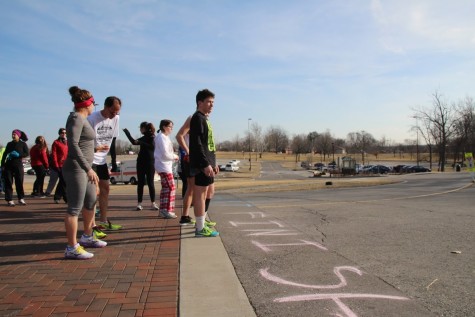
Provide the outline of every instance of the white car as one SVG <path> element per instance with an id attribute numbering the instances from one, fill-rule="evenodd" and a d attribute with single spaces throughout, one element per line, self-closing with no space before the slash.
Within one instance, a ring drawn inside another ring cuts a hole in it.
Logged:
<path id="1" fill-rule="evenodd" d="M 229 162 L 230 163 L 236 165 L 237 165 L 241 162 L 239 161 L 240 160 L 234 159 Z"/>
<path id="2" fill-rule="evenodd" d="M 234 164 L 228 163 L 227 165 L 226 163 L 225 170 L 226 171 L 230 171 L 235 172 L 239 170 L 239 166 L 238 168 L 237 163 L 236 165 Z"/>

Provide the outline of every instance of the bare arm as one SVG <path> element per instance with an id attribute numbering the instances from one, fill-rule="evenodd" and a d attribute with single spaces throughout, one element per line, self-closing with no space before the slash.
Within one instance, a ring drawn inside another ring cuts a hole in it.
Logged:
<path id="1" fill-rule="evenodd" d="M 186 120 L 182 127 L 180 128 L 178 132 L 177 131 L 176 139 L 178 143 L 183 150 L 185 150 L 186 154 L 189 155 L 189 148 L 187 143 L 185 139 L 185 137 L 188 133 L 190 129 L 190 125 L 191 117 L 190 115 Z"/>

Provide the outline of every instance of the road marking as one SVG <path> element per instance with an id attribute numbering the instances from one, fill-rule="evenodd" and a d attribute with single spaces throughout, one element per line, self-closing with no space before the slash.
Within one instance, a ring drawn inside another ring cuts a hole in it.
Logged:
<path id="1" fill-rule="evenodd" d="M 471 183 L 458 188 L 441 192 L 419 195 L 410 196 L 379 199 L 365 200 L 343 201 L 315 201 L 311 203 L 307 203 L 299 204 L 295 201 L 291 203 L 285 204 L 285 202 L 280 202 L 275 205 L 259 205 L 259 203 L 253 203 L 256 207 L 264 209 L 270 209 L 283 208 L 294 207 L 315 206 L 316 203 L 320 206 L 325 205 L 352 204 L 357 203 L 367 203 L 385 201 L 403 200 L 410 199 L 414 199 L 435 196 L 442 195 L 450 193 L 459 191 L 465 189 L 474 185 L 475 184 Z"/>

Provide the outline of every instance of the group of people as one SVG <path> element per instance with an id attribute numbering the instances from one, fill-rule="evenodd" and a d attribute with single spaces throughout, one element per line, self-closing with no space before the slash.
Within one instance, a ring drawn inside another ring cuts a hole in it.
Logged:
<path id="1" fill-rule="evenodd" d="M 209 220 L 206 216 L 214 190 L 214 177 L 219 171 L 216 161 L 215 153 L 216 149 L 211 125 L 208 118 L 213 108 L 215 95 L 207 89 L 198 92 L 196 96 L 196 111 L 193 115 L 188 117 L 176 136 L 179 146 L 180 157 L 176 155 L 171 141 L 169 137 L 173 128 L 173 122 L 169 120 L 160 120 L 159 132 L 156 136 L 154 124 L 144 121 L 140 125 L 141 138 L 133 139 L 128 129 L 123 130 L 131 143 L 140 146 L 137 161 L 137 174 L 138 178 L 137 195 L 138 201 L 136 210 L 142 210 L 143 190 L 146 181 L 149 188 L 152 209 L 158 210 L 164 218 L 177 218 L 174 209 L 175 193 L 176 189 L 174 181 L 173 168 L 173 163 L 179 159 L 179 174 L 183 183 L 183 207 L 179 225 L 196 225 L 195 237 L 216 237 L 220 233 L 213 228 L 217 224 Z M 156 171 L 160 177 L 161 186 L 159 207 L 155 202 L 155 191 L 153 179 Z M 195 220 L 189 214 L 192 202 L 194 206 Z"/>
<path id="2" fill-rule="evenodd" d="M 59 128 L 58 138 L 54 141 L 50 152 L 43 136 L 38 136 L 35 140 L 35 144 L 29 151 L 25 132 L 18 130 L 12 131 L 12 139 L 2 151 L 1 168 L 1 178 L 4 182 L 5 199 L 9 206 L 15 206 L 13 199 L 13 180 L 15 184 L 19 204 L 26 205 L 23 184 L 24 169 L 22 160 L 30 155 L 31 165 L 36 174 L 32 195 L 41 198 L 51 196 L 55 183 L 59 180 L 53 199 L 57 204 L 62 198 L 67 204 L 65 226 L 67 241 L 64 258 L 79 259 L 89 259 L 95 255 L 84 248 L 101 248 L 106 246 L 107 242 L 103 240 L 107 235 L 104 231 L 122 229 L 121 225 L 111 222 L 108 217 L 110 175 L 106 157 L 110 153 L 113 172 L 117 170 L 115 142 L 119 134 L 119 115 L 122 105 L 121 99 L 114 96 L 106 97 L 103 110 L 94 112 L 95 101 L 93 95 L 87 90 L 72 85 L 68 90 L 75 108 L 67 118 L 65 128 Z M 183 208 L 179 224 L 184 225 L 195 225 L 195 237 L 215 237 L 220 234 L 213 227 L 217 224 L 206 217 L 210 202 L 214 192 L 214 177 L 219 171 L 216 161 L 213 131 L 208 118 L 213 108 L 215 94 L 205 88 L 196 94 L 196 112 L 188 117 L 176 136 L 179 146 L 180 156 L 176 155 L 170 136 L 173 129 L 173 121 L 165 119 L 160 121 L 158 134 L 153 123 L 143 121 L 140 125 L 141 138 L 134 139 L 128 129 L 122 129 L 131 143 L 140 146 L 137 162 L 138 183 L 137 188 L 137 211 L 142 210 L 144 186 L 148 186 L 152 210 L 157 210 L 161 216 L 167 219 L 177 218 L 175 211 L 175 185 L 173 171 L 173 163 L 179 161 L 180 176 L 183 182 Z M 160 176 L 161 188 L 158 206 L 155 200 L 154 177 L 156 172 Z M 83 233 L 78 240 L 78 217 L 81 212 L 83 220 Z M 48 171 L 50 175 L 50 183 L 44 192 L 44 181 Z M 190 208 L 193 203 L 195 220 L 190 215 Z M 95 214 L 100 215 L 97 224 Z"/>
<path id="3" fill-rule="evenodd" d="M 26 135 L 23 131 L 16 129 L 12 131 L 12 139 L 5 148 L 0 149 L 1 167 L 1 171 L 0 191 L 5 191 L 5 199 L 9 207 L 14 207 L 15 203 L 13 200 L 13 183 L 17 192 L 18 204 L 22 205 L 26 205 L 24 187 L 23 188 L 24 174 L 23 159 L 29 156 L 31 167 L 36 175 L 31 196 L 44 198 L 50 196 L 56 186 L 54 194 L 54 200 L 57 204 L 62 197 L 67 202 L 65 185 L 61 170 L 68 151 L 66 140 L 66 129 L 60 128 L 58 132 L 59 136 L 53 143 L 50 152 L 44 136 L 40 136 L 36 137 L 34 146 L 29 149 L 26 143 L 28 139 Z M 44 191 L 45 178 L 47 174 L 51 175 L 46 191 Z"/>
<path id="4" fill-rule="evenodd" d="M 12 141 L 7 144 L 2 160 L 2 176 L 5 180 L 5 198 L 8 204 L 14 206 L 12 185 L 14 177 L 19 203 L 25 205 L 23 186 L 23 168 L 22 159 L 30 155 L 32 166 L 37 176 L 33 188 L 33 195 L 41 197 L 47 196 L 49 188 L 44 192 L 44 176 L 47 170 L 54 171 L 62 183 L 62 187 L 58 185 L 55 195 L 55 201 L 63 198 L 67 203 L 67 211 L 65 221 L 67 244 L 65 251 L 65 258 L 78 259 L 88 259 L 95 256 L 84 248 L 101 248 L 107 246 L 105 230 L 120 230 L 123 226 L 111 223 L 108 218 L 109 186 L 110 177 L 106 157 L 110 152 L 113 170 L 117 170 L 115 147 L 115 141 L 119 134 L 119 115 L 122 103 L 118 97 L 112 96 L 105 99 L 103 111 L 93 112 L 95 104 L 94 97 L 89 91 L 73 86 L 68 89 L 75 109 L 67 118 L 66 127 L 59 130 L 59 137 L 53 144 L 50 156 L 44 137 L 40 136 L 35 139 L 35 144 L 29 152 L 21 130 L 12 131 Z M 143 136 L 137 139 L 133 139 L 128 129 L 123 129 L 131 143 L 140 147 L 137 163 L 138 184 L 137 189 L 137 210 L 142 210 L 143 190 L 146 183 L 149 188 L 152 210 L 158 210 L 162 217 L 169 219 L 177 218 L 175 211 L 175 186 L 173 172 L 173 162 L 180 160 L 180 173 L 185 187 L 183 208 L 180 220 L 181 225 L 195 225 L 195 237 L 215 237 L 220 234 L 214 229 L 215 223 L 207 220 L 206 214 L 214 191 L 214 177 L 220 171 L 216 164 L 215 147 L 212 128 L 208 118 L 213 108 L 215 95 L 207 89 L 198 92 L 196 96 L 196 112 L 186 120 L 177 135 L 177 140 L 180 145 L 180 157 L 176 156 L 170 136 L 173 128 L 172 120 L 161 120 L 157 134 L 152 123 L 142 122 L 140 129 Z M 155 201 L 154 176 L 156 172 L 160 175 L 161 186 L 159 206 Z M 82 213 L 84 233 L 77 239 L 79 213 Z M 194 208 L 195 220 L 189 214 L 192 203 Z M 99 211 L 100 221 L 96 223 L 95 211 Z"/>

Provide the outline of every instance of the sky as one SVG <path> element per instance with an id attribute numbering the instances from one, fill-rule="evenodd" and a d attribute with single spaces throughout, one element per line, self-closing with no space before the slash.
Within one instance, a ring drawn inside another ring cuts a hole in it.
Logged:
<path id="1" fill-rule="evenodd" d="M 208 88 L 216 94 L 211 120 L 216 142 L 246 137 L 249 123 L 259 125 L 264 132 L 271 127 L 278 127 L 293 135 L 328 131 L 336 138 L 345 138 L 349 132 L 367 131 L 377 138 L 396 143 L 415 138 L 413 108 L 432 106 L 432 94 L 437 91 L 450 103 L 475 96 L 475 0 L 294 0 L 192 0 L 100 0 L 42 0 L 0 0 L 0 145 L 11 141 L 11 131 L 18 128 L 26 132 L 32 142 L 37 135 L 44 135 L 50 145 L 73 107 L 68 91 L 69 86 L 76 85 L 93 93 L 101 111 L 105 97 L 115 95 L 122 99 L 121 128 L 128 128 L 137 138 L 139 122 L 146 121 L 159 125 L 160 119 L 172 119 L 176 131 L 196 109 L 195 96 L 200 89 Z M 122 132 L 120 139 L 127 140 Z"/>

